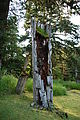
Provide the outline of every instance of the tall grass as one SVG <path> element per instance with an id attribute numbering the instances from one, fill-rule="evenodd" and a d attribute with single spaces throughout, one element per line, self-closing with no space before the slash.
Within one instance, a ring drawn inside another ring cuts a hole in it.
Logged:
<path id="1" fill-rule="evenodd" d="M 17 78 L 16 78 L 12 75 L 3 75 L 1 79 L 0 80 L 0 94 L 10 94 L 15 92 L 15 88 L 17 83 Z"/>
<path id="2" fill-rule="evenodd" d="M 30 92 L 34 91 L 33 90 L 33 79 L 32 78 L 28 78 L 27 82 L 26 83 L 25 90 L 29 91 Z"/>

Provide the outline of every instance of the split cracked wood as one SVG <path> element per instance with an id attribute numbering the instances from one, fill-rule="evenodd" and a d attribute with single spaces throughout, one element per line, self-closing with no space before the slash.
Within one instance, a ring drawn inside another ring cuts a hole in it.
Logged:
<path id="1" fill-rule="evenodd" d="M 45 108 L 51 108 L 49 109 L 53 108 L 53 83 L 52 68 L 52 64 L 51 57 L 52 53 L 51 36 L 51 26 L 49 25 L 44 26 L 44 24 L 41 24 L 41 26 L 39 21 L 39 25 L 36 25 L 36 22 L 34 18 L 32 18 L 32 57 L 33 73 L 33 99 L 35 104 L 40 106 L 41 108 L 41 106 Z"/>

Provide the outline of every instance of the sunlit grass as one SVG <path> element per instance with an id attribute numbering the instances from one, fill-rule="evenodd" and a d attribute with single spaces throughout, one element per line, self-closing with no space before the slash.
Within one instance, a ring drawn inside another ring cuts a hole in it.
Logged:
<path id="1" fill-rule="evenodd" d="M 34 110 L 31 106 L 30 108 L 30 103 L 34 102 L 33 101 L 33 94 L 28 92 L 23 93 L 25 94 L 18 96 L 20 95 L 9 95 L 1 96 L 0 99 L 0 120 L 65 120 L 63 119 L 59 116 L 59 115 L 55 113 L 55 110 L 52 111 L 54 112 L 50 112 L 46 110 L 41 110 L 34 108 Z M 59 108 L 61 109 L 61 111 L 69 113 L 68 114 L 68 120 L 80 120 L 80 95 L 80 91 L 74 90 L 70 91 L 68 91 L 67 96 L 56 96 L 53 98 L 54 102 L 54 105 Z"/>
<path id="2" fill-rule="evenodd" d="M 73 91 L 68 91 L 68 95 L 67 96 L 63 96 L 59 97 L 61 96 L 54 97 L 54 104 L 59 108 L 64 111 L 68 113 L 70 117 L 70 120 L 73 120 L 71 119 L 76 120 L 80 120 L 80 93 L 79 95 L 80 91 L 78 90 L 79 91 L 75 90 L 71 90 Z M 76 117 L 76 119 L 72 119 L 75 117 Z"/>
<path id="3" fill-rule="evenodd" d="M 20 96 L 16 95 L 12 95 L 8 96 L 9 95 L 3 96 L 0 98 L 0 120 L 61 120 L 61 119 L 54 111 L 53 113 L 48 111 L 43 110 L 39 110 L 35 108 L 34 110 L 31 106 L 30 108 L 30 103 L 32 103 L 32 93 L 29 93 L 28 92 L 24 93 L 24 94 Z"/>

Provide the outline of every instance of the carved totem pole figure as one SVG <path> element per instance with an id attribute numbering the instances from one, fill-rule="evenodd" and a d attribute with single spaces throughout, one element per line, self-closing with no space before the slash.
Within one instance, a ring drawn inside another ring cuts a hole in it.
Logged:
<path id="1" fill-rule="evenodd" d="M 45 108 L 52 108 L 53 106 L 53 85 L 52 68 L 52 64 L 51 57 L 52 53 L 51 36 L 51 26 L 49 25 L 44 26 L 44 25 L 37 24 L 34 18 L 32 18 L 32 57 L 33 73 L 33 97 L 34 101 L 36 104 L 37 105 L 41 106 Z"/>

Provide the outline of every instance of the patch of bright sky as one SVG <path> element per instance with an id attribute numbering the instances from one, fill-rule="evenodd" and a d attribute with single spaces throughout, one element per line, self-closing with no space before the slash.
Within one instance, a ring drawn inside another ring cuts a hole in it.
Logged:
<path id="1" fill-rule="evenodd" d="M 19 34 L 20 35 L 25 35 L 26 32 L 24 26 L 24 22 L 25 22 L 23 18 L 19 23 L 19 28 L 18 26 Z"/>
<path id="2" fill-rule="evenodd" d="M 80 19 L 80 15 L 72 15 L 72 17 L 70 19 L 73 24 L 78 25 L 80 26 Z M 79 32 L 78 32 L 80 36 L 80 27 L 79 28 Z M 79 40 L 79 44 L 78 44 L 80 47 L 80 38 Z"/>
<path id="3" fill-rule="evenodd" d="M 20 37 L 21 36 L 26 34 L 26 32 L 24 26 L 24 24 L 25 20 L 23 18 L 19 23 L 18 29 Z M 29 44 L 29 39 L 26 40 L 20 43 L 20 45 L 21 47 L 26 46 Z"/>
<path id="4" fill-rule="evenodd" d="M 71 22 L 75 24 L 76 25 L 80 25 L 80 16 L 78 15 L 72 15 L 71 19 L 70 17 Z"/>
<path id="5" fill-rule="evenodd" d="M 80 16 L 79 15 L 73 15 L 71 16 L 70 20 L 73 24 L 78 25 L 80 26 Z M 57 36 L 63 39 L 69 39 L 70 37 L 69 35 L 65 35 L 65 33 L 64 32 L 62 33 L 61 34 L 58 31 L 57 34 L 60 34 Z M 80 34 L 80 28 L 79 28 L 79 34 Z M 79 42 L 79 45 L 80 45 L 80 42 Z M 79 40 L 80 41 L 80 40 Z"/>

